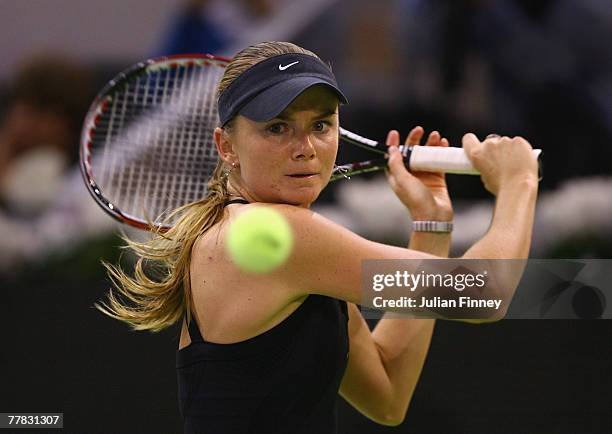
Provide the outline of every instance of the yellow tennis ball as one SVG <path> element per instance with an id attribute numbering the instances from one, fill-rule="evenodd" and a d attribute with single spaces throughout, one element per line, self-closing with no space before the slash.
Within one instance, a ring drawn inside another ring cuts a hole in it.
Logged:
<path id="1" fill-rule="evenodd" d="M 238 215 L 229 227 L 226 242 L 228 253 L 237 266 L 246 271 L 256 273 L 264 273 L 272 271 L 286 261 L 291 252 L 293 245 L 293 232 L 288 222 L 279 212 L 265 206 L 257 206 Z"/>

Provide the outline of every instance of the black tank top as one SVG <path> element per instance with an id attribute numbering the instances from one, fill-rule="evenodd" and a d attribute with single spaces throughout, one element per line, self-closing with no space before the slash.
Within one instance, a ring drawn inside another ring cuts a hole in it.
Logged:
<path id="1" fill-rule="evenodd" d="M 185 433 L 214 434 L 335 434 L 337 430 L 336 398 L 347 363 L 349 346 L 347 302 L 320 295 L 309 295 L 301 305 L 282 322 L 266 332 L 241 342 L 230 344 L 218 344 L 204 341 L 193 316 L 188 328 L 192 344 L 177 352 L 176 366 L 177 370 L 179 407 L 183 419 Z"/>

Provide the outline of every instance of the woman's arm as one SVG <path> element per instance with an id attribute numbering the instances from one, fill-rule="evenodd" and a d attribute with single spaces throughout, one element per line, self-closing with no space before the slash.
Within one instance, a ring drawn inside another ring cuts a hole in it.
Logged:
<path id="1" fill-rule="evenodd" d="M 341 395 L 363 414 L 381 424 L 394 426 L 400 424 L 404 419 L 421 372 L 429 348 L 435 320 L 424 320 L 383 318 L 371 333 L 359 310 L 351 304 L 349 328 L 351 347 L 349 362 L 340 390 Z M 498 258 L 524 258 L 528 255 L 537 185 L 530 176 L 517 176 L 514 182 L 504 182 L 502 186 L 488 185 L 498 197 L 492 224 L 489 233 L 465 254 L 464 258 L 485 258 L 496 252 Z M 441 257 L 447 256 L 450 245 L 450 234 L 413 233 L 409 248 L 434 254 Z"/>
<path id="2" fill-rule="evenodd" d="M 430 343 L 435 323 L 434 319 L 406 319 L 388 318 L 389 314 L 384 315 L 371 333 L 356 305 L 349 304 L 349 315 L 350 352 L 348 365 L 340 389 L 340 394 L 360 412 L 380 424 L 394 426 L 400 424 L 404 419 L 423 367 Z M 407 173 L 411 197 L 403 197 L 413 219 L 452 221 L 453 213 L 444 175 L 429 173 Z M 446 258 L 450 249 L 451 233 L 436 233 L 412 232 L 408 248 Z M 406 145 L 418 145 L 424 132 L 420 126 L 410 132 L 406 141 Z M 448 142 L 435 131 L 429 135 L 426 146 L 448 146 Z M 399 142 L 398 134 L 392 133 L 388 141 L 389 146 L 396 146 Z M 389 182 L 394 182 L 393 176 L 389 174 Z"/>
<path id="3" fill-rule="evenodd" d="M 350 350 L 348 365 L 340 387 L 340 394 L 354 407 L 367 417 L 383 425 L 396 426 L 403 422 L 427 355 L 435 323 L 434 319 L 410 319 L 386 318 L 386 313 L 371 332 L 356 305 L 349 303 L 349 328 Z M 412 232 L 409 248 L 433 254 L 440 257 L 447 257 L 450 247 L 451 235 L 446 233 L 426 233 Z"/>
<path id="4" fill-rule="evenodd" d="M 349 361 L 340 388 L 340 393 L 350 404 L 367 417 L 380 424 L 394 426 L 403 422 L 428 352 L 435 321 L 431 319 L 381 319 L 372 333 L 355 304 L 349 303 L 349 326 L 350 346 Z"/>

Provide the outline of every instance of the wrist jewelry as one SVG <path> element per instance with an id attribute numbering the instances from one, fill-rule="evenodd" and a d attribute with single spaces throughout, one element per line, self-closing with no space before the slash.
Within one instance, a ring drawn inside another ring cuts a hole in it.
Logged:
<path id="1" fill-rule="evenodd" d="M 412 221 L 412 227 L 413 231 L 418 232 L 448 233 L 452 232 L 453 226 L 452 221 L 432 221 L 427 220 L 423 221 Z"/>

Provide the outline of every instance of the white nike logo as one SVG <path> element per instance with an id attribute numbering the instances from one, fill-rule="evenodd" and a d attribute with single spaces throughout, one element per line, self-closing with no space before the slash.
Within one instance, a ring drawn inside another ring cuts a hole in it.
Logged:
<path id="1" fill-rule="evenodd" d="M 280 64 L 279 63 L 278 69 L 282 71 L 283 71 L 296 64 L 300 62 L 298 61 L 294 61 L 296 62 L 293 62 L 284 66 Z"/>

